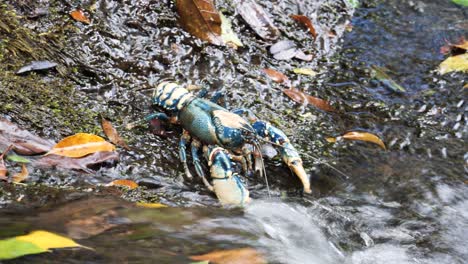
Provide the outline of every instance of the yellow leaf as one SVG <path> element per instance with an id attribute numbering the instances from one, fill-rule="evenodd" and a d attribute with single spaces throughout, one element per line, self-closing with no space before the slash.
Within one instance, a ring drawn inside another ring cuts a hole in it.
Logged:
<path id="1" fill-rule="evenodd" d="M 448 58 L 439 65 L 439 73 L 441 74 L 445 74 L 451 72 L 468 72 L 468 53 L 467 53 L 455 56 L 453 56 Z"/>
<path id="2" fill-rule="evenodd" d="M 373 134 L 365 132 L 359 132 L 351 131 L 353 132 L 349 132 L 342 136 L 345 139 L 354 140 L 358 140 L 370 142 L 374 143 L 378 145 L 385 150 L 386 150 L 385 144 L 383 142 L 380 138 Z"/>
<path id="3" fill-rule="evenodd" d="M 101 151 L 114 151 L 116 147 L 112 144 L 104 141 L 105 142 L 97 142 L 87 143 L 79 145 L 61 148 L 53 148 L 52 150 L 45 154 L 46 155 L 54 154 L 57 155 L 75 158 L 82 157 L 87 155 L 93 153 Z"/>
<path id="4" fill-rule="evenodd" d="M 131 180 L 122 179 L 120 180 L 115 180 L 109 183 L 108 186 L 121 186 L 128 187 L 130 189 L 134 189 L 138 187 L 138 184 L 135 182 Z"/>
<path id="5" fill-rule="evenodd" d="M 102 138 L 96 135 L 84 133 L 78 133 L 76 134 L 65 138 L 59 142 L 47 153 L 44 155 L 54 154 L 62 156 L 73 157 L 73 158 L 80 157 L 93 153 L 101 151 L 115 151 L 115 146 L 108 142 L 107 142 Z"/>
<path id="6" fill-rule="evenodd" d="M 328 137 L 327 136 L 326 141 L 330 143 L 334 143 L 338 140 L 336 138 L 332 137 Z"/>
<path id="7" fill-rule="evenodd" d="M 88 247 L 83 246 L 68 238 L 52 233 L 46 231 L 38 230 L 39 231 L 34 231 L 27 235 L 15 237 L 16 240 L 18 240 L 32 243 L 33 244 L 42 249 L 47 250 L 55 248 L 79 247 L 86 248 Z"/>
<path id="8" fill-rule="evenodd" d="M 151 208 L 165 208 L 168 206 L 163 204 L 157 203 L 149 203 L 137 202 L 136 205 L 140 207 Z"/>
<path id="9" fill-rule="evenodd" d="M 22 166 L 22 170 L 21 172 L 16 174 L 12 177 L 12 181 L 15 183 L 19 183 L 23 181 L 27 178 L 29 174 L 27 169 L 24 163 Z"/>
<path id="10" fill-rule="evenodd" d="M 305 68 L 296 68 L 292 70 L 294 71 L 293 72 L 297 74 L 307 75 L 312 76 L 312 77 L 317 75 L 318 74 L 317 72 L 312 70 L 313 69 Z"/>
<path id="11" fill-rule="evenodd" d="M 225 264 L 245 263 L 254 264 L 262 264 L 267 263 L 263 256 L 259 252 L 254 249 L 250 248 L 242 248 L 238 249 L 224 250 L 214 251 L 203 255 L 191 256 L 190 259 L 198 261 L 209 261 L 214 263 Z"/>

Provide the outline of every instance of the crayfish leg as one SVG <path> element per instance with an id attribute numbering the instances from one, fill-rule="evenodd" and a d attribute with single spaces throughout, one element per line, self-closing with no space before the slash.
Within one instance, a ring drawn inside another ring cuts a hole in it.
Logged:
<path id="1" fill-rule="evenodd" d="M 194 166 L 197 174 L 202 180 L 204 184 L 210 191 L 214 191 L 213 187 L 208 181 L 206 178 L 201 165 L 200 159 L 198 154 L 201 149 L 201 144 L 199 140 L 193 139 L 191 145 L 191 152 Z"/>
<path id="2" fill-rule="evenodd" d="M 186 176 L 190 179 L 192 179 L 193 178 L 188 167 L 186 153 L 186 146 L 190 140 L 191 138 L 188 132 L 184 130 L 180 140 L 179 143 L 179 157 L 181 162 L 182 162 L 185 172 Z"/>

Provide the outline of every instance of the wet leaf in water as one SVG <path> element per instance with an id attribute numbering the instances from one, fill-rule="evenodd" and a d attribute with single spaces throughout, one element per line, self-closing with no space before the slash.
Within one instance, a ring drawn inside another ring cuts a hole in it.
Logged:
<path id="1" fill-rule="evenodd" d="M 277 71 L 273 69 L 267 68 L 261 70 L 275 82 L 280 83 L 289 82 L 289 80 L 287 76 L 282 73 Z"/>
<path id="2" fill-rule="evenodd" d="M 452 2 L 453 2 L 460 5 L 464 6 L 468 6 L 468 0 L 452 0 Z"/>
<path id="3" fill-rule="evenodd" d="M 237 36 L 232 29 L 231 21 L 227 18 L 221 13 L 220 12 L 220 17 L 222 22 L 221 27 L 221 36 L 223 41 L 226 45 L 231 47 L 235 49 L 238 47 L 242 47 L 243 45 L 241 41 Z"/>
<path id="4" fill-rule="evenodd" d="M 51 149 L 54 143 L 53 141 L 46 140 L 34 135 L 27 131 L 19 128 L 14 124 L 10 122 L 5 119 L 0 119 L 0 149 L 13 145 L 13 149 L 16 153 L 24 155 L 32 155 L 45 153 Z"/>
<path id="5" fill-rule="evenodd" d="M 294 42 L 287 40 L 283 40 L 276 43 L 270 47 L 270 53 L 273 54 L 274 58 L 278 60 L 287 60 L 291 59 L 295 57 L 298 51 Z"/>
<path id="6" fill-rule="evenodd" d="M 8 171 L 4 162 L 4 157 L 13 147 L 13 145 L 10 145 L 0 156 L 0 180 L 7 180 L 6 174 L 7 176 Z"/>
<path id="7" fill-rule="evenodd" d="M 317 76 L 315 75 L 319 74 L 311 69 L 307 68 L 296 68 L 292 70 L 294 71 L 293 72 L 297 74 L 307 75 L 312 76 Z"/>
<path id="8" fill-rule="evenodd" d="M 468 72 L 468 53 L 463 54 L 455 56 L 452 56 L 443 61 L 439 66 L 438 70 L 440 74 L 444 74 L 452 72 Z"/>
<path id="9" fill-rule="evenodd" d="M 138 186 L 139 185 L 135 182 L 131 180 L 122 179 L 120 180 L 115 180 L 106 185 L 109 186 L 119 186 L 128 187 L 130 189 L 136 189 Z"/>
<path id="10" fill-rule="evenodd" d="M 112 143 L 107 142 L 102 138 L 98 136 L 92 134 L 82 133 L 78 133 L 74 135 L 65 138 L 59 142 L 47 153 L 44 155 L 48 155 L 52 154 L 69 157 L 82 157 L 89 154 L 96 152 L 103 151 L 115 151 L 115 147 Z"/>
<path id="11" fill-rule="evenodd" d="M 383 68 L 373 65 L 371 66 L 374 71 L 374 78 L 381 82 L 384 86 L 395 92 L 406 92 L 405 88 L 404 88 L 398 84 L 385 73 Z"/>
<path id="12" fill-rule="evenodd" d="M 21 68 L 15 73 L 20 74 L 21 74 L 32 71 L 38 71 L 50 69 L 55 68 L 57 65 L 57 63 L 49 61 L 34 61 L 29 64 Z"/>
<path id="13" fill-rule="evenodd" d="M 342 138 L 350 140 L 357 140 L 370 142 L 374 143 L 378 145 L 385 150 L 386 150 L 386 147 L 382 140 L 377 136 L 371 133 L 365 132 L 360 132 L 352 131 L 343 135 Z"/>
<path id="14" fill-rule="evenodd" d="M 136 205 L 140 207 L 149 208 L 165 208 L 169 206 L 163 204 L 157 203 L 149 203 L 137 202 Z"/>
<path id="15" fill-rule="evenodd" d="M 449 52 L 452 56 L 457 55 L 459 55 L 465 53 L 468 49 L 468 41 L 466 41 L 464 37 L 461 37 L 458 43 L 455 44 L 447 42 L 448 43 L 440 48 L 440 53 L 443 54 L 449 54 Z"/>
<path id="16" fill-rule="evenodd" d="M 34 161 L 32 165 L 39 167 L 53 167 L 65 169 L 71 169 L 80 170 L 89 173 L 95 172 L 91 169 L 89 167 L 106 162 L 113 162 L 119 160 L 119 156 L 117 152 L 107 152 L 96 152 L 81 158 L 72 158 L 63 156 L 53 155 L 44 156 L 39 159 Z"/>
<path id="17" fill-rule="evenodd" d="M 208 261 L 219 264 L 233 264 L 237 263 L 262 264 L 267 263 L 264 257 L 259 252 L 254 249 L 250 248 L 239 248 L 241 249 L 222 250 L 214 251 L 206 254 L 193 256 L 189 257 L 193 260 L 200 261 Z"/>
<path id="18" fill-rule="evenodd" d="M 306 104 L 311 104 L 320 109 L 325 111 L 329 111 L 331 112 L 336 110 L 331 106 L 330 106 L 328 102 L 322 99 L 306 94 L 299 90 L 295 88 L 289 88 L 291 89 L 287 89 L 283 90 L 284 93 L 294 101 L 303 104 L 308 105 Z"/>
<path id="19" fill-rule="evenodd" d="M 336 138 L 332 137 L 327 137 L 325 138 L 327 142 L 332 143 L 334 143 L 338 140 Z"/>
<path id="20" fill-rule="evenodd" d="M 219 13 L 212 0 L 176 0 L 176 6 L 179 16 L 179 20 L 183 28 L 192 35 L 216 45 L 223 45 L 225 44 L 221 36 L 222 31 L 221 28 L 222 21 Z"/>
<path id="21" fill-rule="evenodd" d="M 307 28 L 313 37 L 315 40 L 317 36 L 317 35 L 316 31 L 311 20 L 306 16 L 302 15 L 291 15 L 290 17 Z"/>
<path id="22" fill-rule="evenodd" d="M 109 140 L 115 144 L 124 148 L 127 150 L 130 150 L 130 148 L 126 143 L 119 135 L 117 131 L 113 126 L 111 122 L 103 118 L 102 117 L 101 124 L 102 128 L 105 134 L 109 139 Z"/>
<path id="23" fill-rule="evenodd" d="M 91 23 L 88 17 L 86 17 L 86 16 L 82 10 L 78 9 L 73 11 L 70 14 L 73 19 L 80 22 L 84 23 L 89 24 Z"/>
<path id="24" fill-rule="evenodd" d="M 46 231 L 38 230 L 39 231 L 34 231 L 27 235 L 1 240 L 0 241 L 0 260 L 11 259 L 27 255 L 47 252 L 51 249 L 65 248 L 74 247 L 78 247 L 90 249 L 77 243 L 71 239 L 52 233 Z"/>
<path id="25" fill-rule="evenodd" d="M 266 40 L 274 40 L 278 38 L 280 34 L 279 30 L 274 24 L 267 12 L 259 5 L 255 1 L 251 0 L 241 0 L 237 5 L 236 10 L 251 28 L 255 31 L 257 35 Z"/>
<path id="26" fill-rule="evenodd" d="M 25 165 L 23 163 L 21 172 L 18 173 L 12 176 L 12 182 L 17 183 L 19 183 L 25 180 L 29 175 L 29 173 Z"/>

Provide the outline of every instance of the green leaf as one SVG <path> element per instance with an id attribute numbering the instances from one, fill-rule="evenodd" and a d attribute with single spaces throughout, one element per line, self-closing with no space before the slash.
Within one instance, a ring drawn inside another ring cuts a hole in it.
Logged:
<path id="1" fill-rule="evenodd" d="M 30 242 L 18 240 L 14 238 L 9 238 L 11 239 L 0 240 L 0 260 L 12 259 L 26 255 L 43 253 L 48 251 L 48 250 L 41 248 Z"/>
<path id="2" fill-rule="evenodd" d="M 359 1 L 360 0 L 347 0 L 351 5 L 353 8 L 358 8 L 360 4 Z M 459 1 L 467 1 L 465 0 L 458 0 Z M 453 0 L 453 1 L 457 1 L 457 0 Z"/>
<path id="3" fill-rule="evenodd" d="M 372 64 L 372 68 L 374 71 L 374 78 L 381 82 L 384 86 L 394 91 L 395 92 L 406 92 L 405 88 L 404 88 L 398 84 L 387 75 L 383 70 L 384 69 L 377 66 L 373 65 Z"/>
<path id="4" fill-rule="evenodd" d="M 233 45 L 236 47 L 242 47 L 243 45 L 241 41 L 232 29 L 232 25 L 229 19 L 225 17 L 222 13 L 220 13 L 220 17 L 222 22 L 221 27 L 221 36 L 224 42 L 224 43 Z"/>
<path id="5" fill-rule="evenodd" d="M 22 156 L 17 155 L 13 154 L 15 155 L 7 155 L 6 158 L 7 160 L 19 163 L 28 163 L 32 162 L 28 159 Z"/>
<path id="6" fill-rule="evenodd" d="M 460 5 L 464 6 L 468 6 L 468 0 L 452 0 L 452 2 L 453 2 Z"/>

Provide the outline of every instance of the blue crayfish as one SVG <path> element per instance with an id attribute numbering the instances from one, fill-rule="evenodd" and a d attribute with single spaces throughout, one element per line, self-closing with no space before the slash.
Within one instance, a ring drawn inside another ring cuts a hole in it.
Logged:
<path id="1" fill-rule="evenodd" d="M 302 161 L 297 151 L 284 133 L 279 129 L 266 122 L 253 117 L 249 110 L 241 109 L 230 111 L 211 101 L 196 96 L 174 82 L 162 82 L 157 87 L 154 93 L 152 101 L 155 108 L 161 111 L 153 113 L 146 117 L 147 120 L 158 119 L 182 125 L 184 131 L 179 143 L 179 156 L 188 177 L 192 177 L 187 164 L 186 147 L 191 142 L 191 152 L 196 172 L 202 179 L 205 185 L 211 190 L 215 192 L 222 204 L 243 204 L 249 201 L 249 194 L 230 164 L 232 160 L 240 162 L 245 171 L 252 169 L 251 154 L 255 151 L 259 151 L 260 142 L 269 142 L 279 147 L 282 159 L 288 166 L 301 180 L 304 192 L 311 193 L 309 178 L 302 165 Z M 199 154 L 202 150 L 210 168 L 213 185 L 208 182 L 204 176 Z M 244 119 L 241 115 L 250 113 L 250 118 Z"/>

